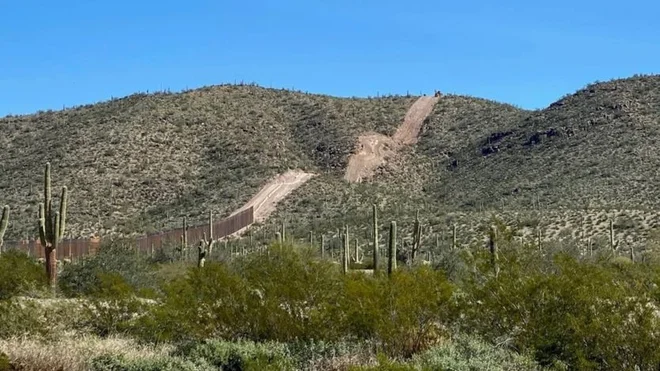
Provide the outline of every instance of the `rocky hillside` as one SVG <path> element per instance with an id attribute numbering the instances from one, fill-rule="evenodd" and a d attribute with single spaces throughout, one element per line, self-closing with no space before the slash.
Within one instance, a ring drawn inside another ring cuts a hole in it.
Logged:
<path id="1" fill-rule="evenodd" d="M 194 218 L 212 209 L 223 216 L 246 202 L 268 178 L 288 168 L 299 168 L 321 173 L 340 174 L 354 145 L 353 138 L 366 129 L 389 133 L 394 131 L 415 97 L 387 97 L 375 99 L 343 99 L 249 86 L 215 86 L 176 94 L 137 94 L 122 99 L 55 112 L 44 112 L 27 116 L 13 116 L 0 119 L 0 165 L 0 204 L 10 204 L 13 210 L 9 239 L 33 234 L 34 216 L 42 196 L 41 188 L 44 163 L 51 160 L 53 171 L 53 187 L 67 185 L 71 191 L 68 230 L 74 235 L 116 232 L 126 233 L 158 229 L 186 214 Z"/>
<path id="2" fill-rule="evenodd" d="M 71 189 L 71 231 L 77 234 L 146 231 L 177 221 L 183 213 L 196 217 L 210 208 L 225 215 L 249 199 L 270 176 L 288 168 L 299 168 L 319 174 L 285 200 L 271 218 L 271 223 L 287 220 L 293 231 L 314 229 L 334 230 L 345 221 L 357 225 L 367 222 L 372 202 L 381 206 L 385 219 L 409 220 L 419 208 L 423 218 L 439 230 L 458 220 L 465 229 L 476 230 L 478 221 L 490 217 L 493 211 L 523 228 L 543 227 L 547 237 L 600 237 L 609 218 L 614 218 L 619 238 L 646 238 L 660 222 L 652 210 L 658 208 L 657 178 L 660 159 L 654 144 L 660 137 L 660 76 L 638 76 L 589 85 L 539 111 L 527 111 L 505 104 L 464 96 L 444 95 L 425 124 L 418 144 L 406 149 L 380 169 L 372 182 L 351 185 L 342 180 L 342 172 L 359 133 L 370 131 L 391 135 L 417 97 L 391 97 L 367 99 L 347 99 L 247 86 L 216 86 L 175 94 L 140 94 L 117 100 L 63 111 L 0 119 L 0 127 L 5 136 L 0 137 L 0 204 L 8 203 L 16 210 L 10 232 L 13 237 L 32 233 L 31 222 L 39 200 L 42 165 L 47 160 L 52 160 L 55 185 L 67 184 Z"/>

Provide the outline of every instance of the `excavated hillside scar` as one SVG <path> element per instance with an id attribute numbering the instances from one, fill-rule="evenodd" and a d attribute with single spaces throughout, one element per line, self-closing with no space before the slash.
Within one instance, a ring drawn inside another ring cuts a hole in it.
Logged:
<path id="1" fill-rule="evenodd" d="M 290 170 L 285 173 L 279 175 L 275 177 L 270 181 L 251 199 L 242 207 L 234 212 L 232 216 L 252 206 L 254 207 L 254 222 L 263 222 L 276 208 L 276 204 L 283 199 L 293 191 L 317 174 L 303 172 L 300 170 Z M 247 227 L 232 234 L 237 236 L 247 229 Z"/>
<path id="2" fill-rule="evenodd" d="M 424 121 L 432 111 L 439 98 L 438 96 L 430 97 L 425 96 L 418 99 L 410 108 L 406 114 L 403 124 L 399 127 L 392 138 L 376 133 L 366 133 L 359 136 L 356 151 L 349 159 L 348 165 L 345 174 L 344 179 L 350 182 L 360 182 L 371 177 L 376 169 L 387 161 L 387 159 L 394 155 L 400 146 L 417 143 L 419 133 Z"/>

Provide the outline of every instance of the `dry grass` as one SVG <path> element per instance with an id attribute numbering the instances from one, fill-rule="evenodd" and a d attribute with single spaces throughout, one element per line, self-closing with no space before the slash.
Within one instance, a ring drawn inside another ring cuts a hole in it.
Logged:
<path id="1" fill-rule="evenodd" d="M 94 336 L 75 333 L 67 333 L 55 342 L 48 342 L 27 338 L 0 339 L 0 352 L 6 353 L 12 363 L 18 370 L 33 371 L 81 371 L 89 369 L 88 363 L 91 359 L 105 354 L 122 355 L 128 359 L 143 359 L 167 357 L 171 350 L 171 346 L 147 346 L 139 344 L 130 339 L 118 337 L 101 338 Z"/>

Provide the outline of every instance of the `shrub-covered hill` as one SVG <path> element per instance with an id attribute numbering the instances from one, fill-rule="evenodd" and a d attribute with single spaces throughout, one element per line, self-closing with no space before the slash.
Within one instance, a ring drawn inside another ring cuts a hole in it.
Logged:
<path id="1" fill-rule="evenodd" d="M 658 223 L 656 182 L 660 159 L 655 150 L 660 114 L 660 76 L 637 76 L 587 86 L 542 110 L 526 111 L 509 105 L 472 97 L 444 95 L 424 125 L 418 145 L 405 148 L 379 170 L 373 181 L 351 185 L 342 180 L 342 173 L 359 134 L 370 130 L 391 135 L 417 97 L 394 97 L 347 99 L 250 86 L 216 86 L 174 94 L 139 94 L 117 100 L 63 111 L 0 119 L 0 129 L 10 134 L 1 137 L 0 203 L 9 203 L 14 209 L 9 236 L 32 234 L 33 216 L 40 198 L 43 162 L 52 161 L 55 185 L 67 184 L 71 188 L 70 231 L 75 234 L 146 231 L 177 223 L 183 214 L 200 218 L 209 208 L 224 216 L 248 200 L 271 176 L 288 168 L 299 168 L 319 174 L 284 200 L 267 224 L 285 221 L 303 237 L 309 229 L 335 230 L 343 223 L 366 226 L 372 202 L 380 206 L 384 220 L 398 219 L 405 230 L 418 208 L 424 221 L 439 230 L 457 221 L 463 230 L 476 230 L 494 211 L 511 223 L 531 228 L 541 225 L 546 237 L 597 237 L 605 233 L 608 219 L 614 217 L 617 239 L 647 237 Z"/>
<path id="2" fill-rule="evenodd" d="M 448 231 L 451 223 L 458 223 L 466 238 L 477 241 L 480 234 L 468 236 L 495 213 L 511 224 L 532 233 L 538 226 L 546 238 L 570 238 L 602 245 L 607 244 L 609 220 L 613 220 L 617 240 L 625 241 L 623 249 L 634 243 L 647 248 L 647 240 L 660 225 L 658 193 L 660 158 L 654 144 L 660 140 L 660 76 L 635 76 L 635 77 L 591 84 L 541 110 L 525 111 L 511 106 L 477 98 L 447 95 L 442 98 L 425 124 L 417 146 L 408 148 L 399 157 L 383 167 L 374 184 L 341 187 L 339 180 L 318 178 L 307 184 L 285 201 L 288 207 L 280 208 L 280 218 L 289 218 L 302 225 L 307 217 L 299 217 L 311 204 L 315 213 L 323 213 L 322 221 L 355 218 L 355 224 L 368 224 L 371 201 L 379 204 L 388 217 L 404 222 L 404 229 L 411 226 L 415 211 L 419 208 L 424 220 L 433 226 L 435 231 Z"/>
<path id="3" fill-rule="evenodd" d="M 174 94 L 137 94 L 121 99 L 54 112 L 42 112 L 32 115 L 0 118 L 0 204 L 9 204 L 13 210 L 8 239 L 33 234 L 34 216 L 42 196 L 43 167 L 46 161 L 51 161 L 53 170 L 53 187 L 68 185 L 70 193 L 68 230 L 75 235 L 88 235 L 93 232 L 133 232 L 159 228 L 169 220 L 173 221 L 185 214 L 194 217 L 212 209 L 219 215 L 227 214 L 243 204 L 272 176 L 289 168 L 299 168 L 319 173 L 341 174 L 358 134 L 369 130 L 391 134 L 402 120 L 414 97 L 384 97 L 375 99 L 344 99 L 250 86 L 215 86 Z"/>

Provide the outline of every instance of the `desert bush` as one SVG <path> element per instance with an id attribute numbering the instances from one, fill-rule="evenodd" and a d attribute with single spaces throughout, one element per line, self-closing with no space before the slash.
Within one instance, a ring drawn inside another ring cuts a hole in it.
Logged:
<path id="1" fill-rule="evenodd" d="M 0 300 L 7 299 L 13 296 L 23 294 L 38 289 L 44 289 L 46 286 L 46 275 L 43 267 L 39 266 L 35 260 L 23 252 L 15 249 L 11 249 L 0 254 Z"/>
<path id="2" fill-rule="evenodd" d="M 9 358 L 4 352 L 0 352 L 0 371 L 11 371 L 13 367 L 12 366 L 10 362 Z"/>
<path id="3" fill-rule="evenodd" d="M 58 286 L 64 295 L 70 297 L 77 297 L 85 295 L 93 295 L 98 289 L 101 284 L 100 275 L 107 273 L 117 274 L 121 276 L 126 283 L 137 289 L 144 289 L 157 287 L 154 277 L 154 268 L 145 257 L 139 257 L 136 253 L 129 240 L 113 239 L 101 246 L 98 254 L 85 258 L 84 263 L 66 265 L 58 279 Z"/>
<path id="4" fill-rule="evenodd" d="M 233 338 L 245 335 L 250 327 L 250 320 L 246 316 L 249 292 L 248 287 L 241 278 L 229 270 L 226 265 L 214 262 L 210 262 L 202 269 L 195 267 L 189 269 L 188 275 L 176 279 L 165 286 L 161 305 L 155 306 L 148 315 L 140 319 L 136 332 L 141 338 L 158 342 L 162 341 L 200 339 L 219 337 Z"/>
<path id="5" fill-rule="evenodd" d="M 13 299 L 8 299 L 4 300 L 0 300 L 0 338 L 7 338 L 20 335 L 40 337 L 49 334 L 48 328 L 44 320 L 43 314 L 35 303 L 27 301 L 20 302 Z"/>
<path id="6" fill-rule="evenodd" d="M 444 342 L 414 356 L 411 362 L 417 369 L 436 370 L 469 371 L 473 370 L 512 371 L 528 371 L 543 369 L 534 360 L 532 356 L 526 356 L 502 347 L 498 347 L 472 336 L 468 336 L 464 334 L 456 334 L 451 340 Z"/>
<path id="7" fill-rule="evenodd" d="M 258 255 L 246 257 L 232 265 L 211 261 L 202 269 L 191 267 L 187 275 L 174 280 L 164 287 L 163 304 L 157 307 L 146 317 L 141 320 L 140 334 L 153 341 L 200 339 L 219 337 L 234 339 L 241 338 L 256 340 L 285 340 L 325 337 L 334 330 L 328 308 L 332 306 L 333 298 L 341 293 L 341 277 L 331 263 L 314 260 L 311 252 L 285 247 L 272 250 L 269 257 Z"/>
<path id="8" fill-rule="evenodd" d="M 198 362 L 209 364 L 217 369 L 228 370 L 291 370 L 295 369 L 293 359 L 289 353 L 286 344 L 273 342 L 258 343 L 249 341 L 230 342 L 219 340 L 208 340 L 200 342 L 186 344 L 180 347 L 174 354 L 180 357 Z"/>
<path id="9" fill-rule="evenodd" d="M 100 282 L 95 286 L 91 288 L 90 296 L 82 303 L 83 310 L 79 325 L 94 334 L 102 337 L 114 334 L 119 334 L 128 332 L 133 328 L 135 320 L 147 312 L 149 302 L 137 297 L 135 289 L 129 284 L 124 279 L 119 273 L 98 273 L 97 278 Z"/>
<path id="10" fill-rule="evenodd" d="M 336 321 L 333 310 L 342 293 L 342 277 L 337 266 L 330 262 L 316 259 L 316 252 L 310 249 L 284 246 L 272 249 L 269 257 L 255 255 L 238 262 L 235 269 L 245 280 L 251 292 L 248 308 L 253 324 L 249 338 L 256 340 L 276 340 L 281 341 L 315 339 L 330 339 L 341 335 L 335 328 Z"/>
<path id="11" fill-rule="evenodd" d="M 344 294 L 339 300 L 337 318 L 345 330 L 345 334 L 354 336 L 360 339 L 375 339 L 388 354 L 407 357 L 428 347 L 445 333 L 445 326 L 451 322 L 453 307 L 451 300 L 453 288 L 443 273 L 426 266 L 421 266 L 410 269 L 400 269 L 391 276 L 381 275 L 376 277 L 357 274 L 349 275 L 345 282 Z"/>
<path id="12" fill-rule="evenodd" d="M 190 361 L 174 357 L 167 356 L 147 358 L 138 358 L 130 359 L 120 354 L 105 354 L 96 357 L 91 360 L 89 369 L 92 371 L 180 371 L 211 371 L 216 369 L 208 365 L 200 364 L 196 364 Z"/>
<path id="13" fill-rule="evenodd" d="M 581 262 L 571 257 L 560 254 L 555 258 L 552 270 L 523 264 L 514 256 L 503 253 L 506 262 L 498 278 L 490 277 L 480 282 L 474 281 L 465 287 L 467 294 L 464 299 L 463 308 L 466 318 L 461 325 L 467 330 L 477 331 L 491 341 L 502 342 L 522 351 L 532 352 L 539 363 L 547 366 L 562 362 L 578 369 L 626 369 L 655 367 L 660 361 L 660 353 L 654 345 L 653 339 L 660 334 L 656 315 L 657 275 L 655 268 L 645 267 L 638 264 L 622 264 L 603 262 Z"/>

